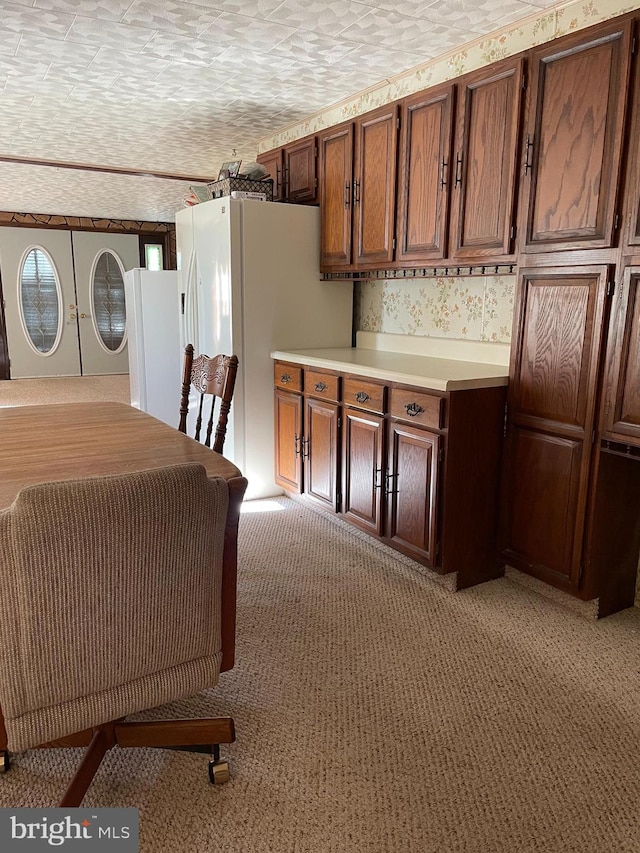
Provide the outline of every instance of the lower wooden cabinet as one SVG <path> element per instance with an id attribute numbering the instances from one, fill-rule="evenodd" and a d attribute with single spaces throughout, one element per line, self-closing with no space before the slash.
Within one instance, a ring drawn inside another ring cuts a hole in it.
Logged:
<path id="1" fill-rule="evenodd" d="M 350 408 L 344 408 L 344 465 L 342 503 L 342 513 L 347 520 L 367 531 L 377 535 L 382 535 L 383 516 L 382 512 L 385 469 L 384 462 L 384 435 L 385 421 L 383 416 Z"/>
<path id="2" fill-rule="evenodd" d="M 338 506 L 338 462 L 339 444 L 338 439 L 339 417 L 339 408 L 337 404 L 320 399 L 305 398 L 304 436 L 302 440 L 304 472 L 304 492 L 336 510 Z"/>
<path id="3" fill-rule="evenodd" d="M 274 400 L 275 428 L 275 479 L 277 484 L 287 491 L 297 493 L 302 492 L 302 460 L 303 420 L 302 397 L 298 394 L 276 389 Z"/>
<path id="4" fill-rule="evenodd" d="M 390 425 L 389 458 L 386 476 L 387 518 L 387 536 L 393 545 L 410 556 L 419 558 L 434 569 L 437 564 L 438 534 L 438 494 L 441 438 L 438 434 L 392 421 Z"/>
<path id="5" fill-rule="evenodd" d="M 276 452 L 276 480 L 287 492 L 304 493 L 397 550 L 441 574 L 455 573 L 458 589 L 500 576 L 504 572 L 497 551 L 497 513 L 506 388 L 500 387 L 442 393 L 345 374 L 325 374 L 314 369 L 277 363 L 275 372 Z M 295 385 L 293 391 L 282 387 L 283 376 L 288 386 Z"/>

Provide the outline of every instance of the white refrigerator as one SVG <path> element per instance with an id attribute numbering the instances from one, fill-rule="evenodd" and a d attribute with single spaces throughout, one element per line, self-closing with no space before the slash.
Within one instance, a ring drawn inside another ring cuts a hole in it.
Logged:
<path id="1" fill-rule="evenodd" d="M 247 499 L 279 495 L 282 490 L 274 484 L 274 441 L 273 364 L 269 353 L 275 349 L 351 346 L 353 285 L 349 282 L 321 282 L 319 271 L 320 218 L 318 207 L 221 198 L 183 209 L 176 214 L 177 259 L 177 294 L 180 324 L 179 349 L 192 342 L 197 354 L 236 354 L 240 362 L 224 451 L 248 479 Z M 167 379 L 164 391 L 153 391 L 175 401 L 174 379 Z M 167 337 L 164 342 L 168 356 L 176 349 Z"/>

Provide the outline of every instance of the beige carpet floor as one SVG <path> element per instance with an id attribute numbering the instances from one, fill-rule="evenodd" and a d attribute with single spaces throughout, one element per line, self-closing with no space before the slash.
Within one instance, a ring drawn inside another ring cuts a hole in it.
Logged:
<path id="1" fill-rule="evenodd" d="M 104 376 L 58 377 L 0 381 L 0 407 L 13 406 L 36 405 L 63 402 L 87 402 L 108 401 L 130 403 L 129 379 L 128 375 L 105 375 Z"/>
<path id="2" fill-rule="evenodd" d="M 640 728 L 640 611 L 634 608 L 597 622 L 509 577 L 454 594 L 404 558 L 299 502 L 283 498 L 252 504 L 241 518 L 237 666 L 212 690 L 163 710 L 171 714 L 232 714 L 237 726 L 237 743 L 224 750 L 231 760 L 232 782 L 218 788 L 208 784 L 206 756 L 156 750 L 111 751 L 85 799 L 86 806 L 139 806 L 143 853 L 401 853 L 615 853 L 640 850 L 640 762 L 637 745 Z M 13 770 L 0 780 L 0 806 L 42 806 L 56 802 L 81 753 L 75 749 L 18 754 Z"/>

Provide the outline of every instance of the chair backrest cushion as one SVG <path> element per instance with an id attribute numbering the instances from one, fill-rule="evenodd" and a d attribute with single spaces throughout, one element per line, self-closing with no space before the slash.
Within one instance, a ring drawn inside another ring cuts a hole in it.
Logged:
<path id="1" fill-rule="evenodd" d="M 0 515 L 0 557 L 7 557 L 0 567 L 0 594 L 4 612 L 0 624 L 0 701 L 11 748 L 23 748 L 190 694 L 217 682 L 221 652 L 221 573 L 229 488 L 223 479 L 209 479 L 202 465 L 188 464 L 123 475 L 29 486 L 21 491 L 11 508 Z"/>

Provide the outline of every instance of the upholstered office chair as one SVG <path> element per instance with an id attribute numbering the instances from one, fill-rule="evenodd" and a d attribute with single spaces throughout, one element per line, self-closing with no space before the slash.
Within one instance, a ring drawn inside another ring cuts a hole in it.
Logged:
<path id="1" fill-rule="evenodd" d="M 3 770 L 8 769 L 9 752 L 20 752 L 34 747 L 89 746 L 60 806 L 79 806 L 107 750 L 113 746 L 181 748 L 214 755 L 209 769 L 211 781 L 226 781 L 229 769 L 219 759 L 219 744 L 235 740 L 232 718 L 130 722 L 122 718 L 216 685 L 220 671 L 233 665 L 224 644 L 233 636 L 235 619 L 235 539 L 231 537 L 232 561 L 225 557 L 230 527 L 237 523 L 238 496 L 229 501 L 235 485 L 243 493 L 247 480 L 208 479 L 204 466 L 187 464 L 127 474 L 24 487 L 10 508 L 0 513 L 0 599 L 4 605 L 0 628 L 0 750 Z M 229 562 L 232 566 L 232 586 L 224 574 Z"/>
<path id="2" fill-rule="evenodd" d="M 194 359 L 194 347 L 189 343 L 185 349 L 182 391 L 181 396 L 179 430 L 186 434 L 190 389 L 192 385 L 199 394 L 198 411 L 194 438 L 200 442 L 205 397 L 210 397 L 210 410 L 204 442 L 210 448 L 216 403 L 219 399 L 219 409 L 213 447 L 214 452 L 222 453 L 227 429 L 228 416 L 233 395 L 238 367 L 238 356 L 217 355 L 211 358 L 205 355 L 201 355 Z"/>

